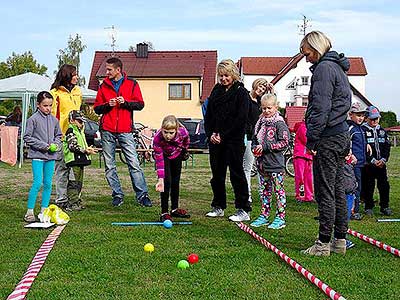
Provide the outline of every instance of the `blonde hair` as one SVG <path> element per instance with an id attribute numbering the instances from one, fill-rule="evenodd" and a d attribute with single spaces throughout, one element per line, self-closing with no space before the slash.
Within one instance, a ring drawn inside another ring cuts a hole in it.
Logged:
<path id="1" fill-rule="evenodd" d="M 162 122 L 162 126 L 161 124 L 162 129 L 166 129 L 169 130 L 173 129 L 178 130 L 178 129 L 180 126 L 180 124 L 176 117 L 173 115 L 169 115 L 165 117 L 164 118 Z"/>
<path id="2" fill-rule="evenodd" d="M 217 74 L 220 75 L 222 74 L 220 73 L 225 73 L 231 76 L 232 76 L 233 80 L 236 81 L 240 81 L 240 74 L 238 68 L 234 62 L 230 59 L 223 59 L 217 66 Z"/>
<path id="3" fill-rule="evenodd" d="M 300 52 L 303 53 L 303 47 L 306 46 L 318 52 L 319 56 L 321 57 L 327 52 L 331 49 L 332 45 L 330 39 L 323 33 L 319 31 L 312 31 L 307 34 L 303 39 L 300 44 Z"/>
<path id="4" fill-rule="evenodd" d="M 261 98 L 261 103 L 266 102 L 264 103 L 269 103 L 275 106 L 278 106 L 279 104 L 278 99 L 277 101 L 277 96 L 275 94 L 267 93 L 268 94 L 264 94 Z"/>
<path id="5" fill-rule="evenodd" d="M 259 86 L 263 85 L 263 86 L 267 87 L 268 83 L 268 81 L 266 79 L 262 78 L 258 78 L 254 80 L 252 84 L 252 90 L 256 90 Z"/>

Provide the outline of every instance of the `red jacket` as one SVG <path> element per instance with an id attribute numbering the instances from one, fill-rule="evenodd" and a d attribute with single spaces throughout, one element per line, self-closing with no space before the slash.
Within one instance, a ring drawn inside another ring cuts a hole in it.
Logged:
<path id="1" fill-rule="evenodd" d="M 144 106 L 144 103 L 139 85 L 135 80 L 128 79 L 125 73 L 123 73 L 123 81 L 117 93 L 110 79 L 107 76 L 99 87 L 94 105 L 94 109 L 97 114 L 102 114 L 100 122 L 100 129 L 114 133 L 125 133 L 132 132 L 133 120 L 133 110 L 142 110 Z M 112 108 L 109 104 L 109 100 L 118 96 L 122 96 L 125 100 L 125 103 L 116 105 Z"/>

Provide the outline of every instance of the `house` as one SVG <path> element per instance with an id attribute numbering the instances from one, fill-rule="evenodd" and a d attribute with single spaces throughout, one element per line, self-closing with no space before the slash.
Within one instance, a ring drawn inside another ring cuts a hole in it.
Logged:
<path id="1" fill-rule="evenodd" d="M 298 106 L 307 106 L 308 102 L 308 95 L 310 87 L 312 74 L 310 70 L 311 63 L 306 62 L 305 58 L 300 52 L 292 57 L 242 57 L 238 63 L 243 80 L 246 88 L 251 90 L 252 83 L 256 78 L 263 77 L 274 84 L 276 93 L 281 107 Z M 354 102 L 359 101 L 364 107 L 372 105 L 365 95 L 365 78 L 367 71 L 362 57 L 349 57 L 351 67 L 348 72 L 348 76 L 353 94 L 352 101 Z"/>
<path id="2" fill-rule="evenodd" d="M 146 43 L 137 44 L 137 52 L 123 51 L 114 52 L 108 51 L 96 51 L 89 81 L 89 89 L 96 90 L 106 75 L 105 61 L 112 56 L 120 58 L 123 63 L 123 70 L 128 76 L 137 80 L 140 86 L 145 103 L 144 109 L 134 113 L 135 122 L 139 122 L 153 128 L 159 128 L 163 117 L 170 114 L 184 118 L 202 118 L 201 105 L 209 95 L 216 82 L 217 50 L 207 51 L 149 51 Z"/>

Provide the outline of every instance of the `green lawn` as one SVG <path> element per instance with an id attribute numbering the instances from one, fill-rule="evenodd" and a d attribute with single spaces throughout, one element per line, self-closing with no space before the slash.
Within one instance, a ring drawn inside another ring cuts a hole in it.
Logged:
<path id="1" fill-rule="evenodd" d="M 158 226 L 148 227 L 113 227 L 110 222 L 157 221 L 160 211 L 158 195 L 154 190 L 156 176 L 152 166 L 148 164 L 145 168 L 146 177 L 154 204 L 153 208 L 143 208 L 135 204 L 126 166 L 119 166 L 119 172 L 126 195 L 125 204 L 117 209 L 111 206 L 110 191 L 104 177 L 104 170 L 99 168 L 97 159 L 86 170 L 84 197 L 87 207 L 86 211 L 70 213 L 71 220 L 60 236 L 28 295 L 28 299 L 250 299 L 327 299 L 327 296 L 273 253 L 227 220 L 227 216 L 234 212 L 232 192 L 228 183 L 229 203 L 225 218 L 216 220 L 207 218 L 203 215 L 208 211 L 212 195 L 209 183 L 210 176 L 207 155 L 196 155 L 194 168 L 190 164 L 183 171 L 181 185 L 181 206 L 188 209 L 192 215 L 193 226 L 176 226 L 168 230 Z M 333 254 L 326 258 L 307 257 L 301 254 L 300 250 L 310 246 L 317 236 L 318 224 L 313 218 L 316 214 L 316 204 L 297 204 L 294 199 L 293 178 L 287 178 L 286 187 L 288 198 L 287 227 L 279 232 L 263 228 L 254 230 L 280 249 L 338 292 L 348 299 L 400 299 L 400 284 L 399 280 L 400 258 L 352 237 L 356 246 L 343 256 Z M 37 250 L 51 230 L 24 230 L 22 220 L 26 207 L 26 200 L 31 181 L 30 165 L 29 160 L 21 169 L 0 164 L 0 218 L 1 222 L 0 233 L 0 298 L 7 298 L 21 278 Z M 353 221 L 349 224 L 351 228 L 400 249 L 399 231 L 400 223 L 377 223 L 373 217 L 359 222 Z M 400 218 L 400 148 L 393 149 L 389 169 L 391 188 L 391 206 L 395 213 L 393 218 Z M 182 271 L 176 267 L 177 262 L 193 252 L 200 256 L 200 262 Z M 143 251 L 143 246 L 149 242 L 154 244 L 156 251 L 149 255 Z M 253 217 L 258 215 L 260 204 L 255 200 Z M 256 181 L 253 179 L 253 197 L 258 200 Z"/>

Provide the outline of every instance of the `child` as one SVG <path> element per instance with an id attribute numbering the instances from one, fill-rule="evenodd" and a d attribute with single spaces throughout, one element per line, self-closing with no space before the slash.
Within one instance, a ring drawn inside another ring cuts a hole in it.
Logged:
<path id="1" fill-rule="evenodd" d="M 41 91 L 37 97 L 37 109 L 27 121 L 24 137 L 24 141 L 29 147 L 28 158 L 32 159 L 32 165 L 33 181 L 28 198 L 27 211 L 24 217 L 25 222 L 31 223 L 36 221 L 34 213 L 34 209 L 37 196 L 43 185 L 42 195 L 41 212 L 38 217 L 40 218 L 42 213 L 49 205 L 52 186 L 52 178 L 54 171 L 55 161 L 58 157 L 58 151 L 61 147 L 61 141 L 62 135 L 58 120 L 51 114 L 53 99 L 52 95 L 46 91 Z"/>
<path id="2" fill-rule="evenodd" d="M 285 217 L 286 197 L 283 183 L 284 179 L 284 157 L 283 153 L 288 145 L 289 139 L 289 131 L 283 119 L 278 112 L 278 106 L 277 97 L 272 94 L 265 94 L 261 99 L 261 104 L 262 114 L 257 122 L 255 126 L 255 132 L 253 140 L 253 152 L 257 159 L 257 167 L 260 178 L 260 199 L 262 203 L 261 213 L 259 217 L 249 225 L 257 227 L 269 224 L 270 204 L 272 196 L 272 188 L 275 191 L 277 202 L 276 216 L 272 224 L 269 225 L 268 228 L 277 229 L 285 228 Z"/>
<path id="3" fill-rule="evenodd" d="M 189 138 L 189 134 L 185 127 L 180 124 L 175 116 L 169 115 L 163 119 L 161 128 L 154 137 L 153 143 L 154 155 L 158 179 L 156 186 L 156 191 L 160 192 L 161 200 L 161 221 L 170 220 L 174 217 L 188 218 L 190 217 L 186 210 L 178 208 L 179 192 L 179 188 L 182 165 L 182 157 L 186 154 L 190 142 Z M 171 196 L 171 214 L 168 213 L 168 204 L 169 196 Z"/>
<path id="4" fill-rule="evenodd" d="M 90 154 L 97 154 L 97 150 L 91 147 L 88 147 L 84 132 L 84 119 L 80 111 L 72 110 L 69 114 L 69 126 L 67 130 L 63 144 L 64 158 L 66 166 L 72 168 L 72 174 L 74 178 L 69 180 L 67 190 L 68 201 L 64 206 L 67 211 L 80 210 L 86 208 L 82 205 L 81 194 L 83 184 L 84 166 L 91 165 Z"/>
<path id="5" fill-rule="evenodd" d="M 360 196 L 362 185 L 361 178 L 362 170 L 366 162 L 366 143 L 363 130 L 362 129 L 362 124 L 364 121 L 365 113 L 365 109 L 361 108 L 361 104 L 359 102 L 355 102 L 352 106 L 349 113 L 350 120 L 348 120 L 349 129 L 351 141 L 351 153 L 355 156 L 356 160 L 356 164 L 354 166 L 354 172 L 357 182 L 357 188 L 354 195 L 354 208 L 351 217 L 352 220 L 361 220 L 362 217 L 359 211 L 360 201 Z"/>
<path id="6" fill-rule="evenodd" d="M 375 187 L 375 178 L 377 181 L 377 185 L 380 197 L 380 211 L 383 215 L 388 216 L 392 215 L 392 211 L 389 207 L 389 194 L 390 186 L 388 181 L 386 164 L 389 158 L 390 152 L 390 143 L 386 131 L 378 124 L 381 116 L 378 109 L 373 106 L 369 106 L 366 112 L 367 122 L 362 127 L 365 133 L 366 142 L 371 148 L 371 152 L 367 151 L 367 164 L 365 165 L 362 177 L 363 182 L 362 185 L 365 204 L 365 214 L 369 216 L 373 216 L 373 208 L 374 206 L 373 195 Z"/>
<path id="7" fill-rule="evenodd" d="M 306 144 L 307 140 L 306 135 L 306 127 L 304 119 L 302 122 L 296 123 L 294 127 L 295 137 L 293 157 L 294 157 L 293 162 L 295 173 L 295 198 L 297 202 L 309 202 L 313 201 L 313 181 L 312 164 L 313 156 L 306 151 Z"/>

